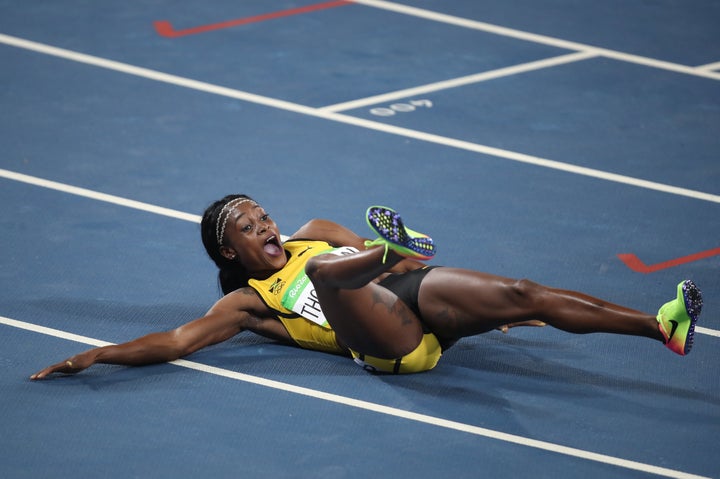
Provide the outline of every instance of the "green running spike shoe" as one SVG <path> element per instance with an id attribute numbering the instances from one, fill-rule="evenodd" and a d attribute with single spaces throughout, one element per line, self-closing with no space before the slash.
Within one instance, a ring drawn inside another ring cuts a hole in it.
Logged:
<path id="1" fill-rule="evenodd" d="M 406 227 L 398 213 L 389 208 L 381 206 L 373 206 L 367 209 L 366 220 L 371 229 L 377 233 L 380 237 L 373 241 L 366 241 L 365 246 L 384 245 L 386 254 L 388 249 L 392 249 L 403 257 L 424 260 L 432 259 L 436 250 L 432 238 L 424 234 L 412 230 Z M 386 255 L 383 259 L 384 263 Z"/>
<path id="2" fill-rule="evenodd" d="M 685 280 L 677 285 L 677 297 L 660 308 L 657 317 L 659 328 L 665 339 L 665 346 L 679 355 L 686 355 L 691 349 L 693 345 L 696 322 L 701 312 L 703 304 L 702 295 L 698 287 L 691 280 Z"/>

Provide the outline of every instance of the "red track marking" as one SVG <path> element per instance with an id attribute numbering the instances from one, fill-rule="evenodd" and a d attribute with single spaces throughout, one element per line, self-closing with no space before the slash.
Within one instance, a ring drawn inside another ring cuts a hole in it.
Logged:
<path id="1" fill-rule="evenodd" d="M 336 0 L 328 2 L 316 4 L 264 14 L 256 16 L 238 19 L 207 25 L 181 30 L 175 30 L 169 21 L 155 21 L 154 25 L 158 34 L 165 37 L 174 38 L 217 30 L 242 25 L 274 19 L 326 9 L 348 5 L 354 2 L 350 0 Z"/>
<path id="2" fill-rule="evenodd" d="M 686 256 L 653 265 L 645 265 L 635 254 L 618 254 L 617 256 L 631 269 L 637 272 L 646 274 L 669 268 L 710 257 L 716 255 L 720 255 L 720 248 L 713 249 Z"/>

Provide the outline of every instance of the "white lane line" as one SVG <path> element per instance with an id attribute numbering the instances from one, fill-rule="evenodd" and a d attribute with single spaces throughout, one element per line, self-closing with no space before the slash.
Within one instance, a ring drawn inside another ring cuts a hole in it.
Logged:
<path id="1" fill-rule="evenodd" d="M 320 111 L 336 112 L 349 110 L 380 103 L 392 101 L 400 98 L 404 98 L 462 86 L 537 70 L 588 59 L 597 56 L 589 52 L 577 52 L 569 54 L 499 69 L 456 78 L 397 91 L 319 108 Z"/>
<path id="2" fill-rule="evenodd" d="M 107 346 L 116 344 L 99 340 L 85 336 L 79 335 L 56 329 L 42 326 L 17 320 L 2 316 L 0 316 L 0 324 L 4 324 L 16 328 L 26 330 L 46 335 L 68 340 L 97 347 Z"/>
<path id="3" fill-rule="evenodd" d="M 191 361 L 181 359 L 169 363 L 182 367 L 231 379 L 356 408 L 465 433 L 587 460 L 671 478 L 684 479 L 708 479 L 706 477 L 644 463 L 624 459 L 511 434 L 396 408 L 294 385 Z M 95 339 L 0 316 L 0 324 L 94 346 L 103 346 L 114 344 Z"/>
<path id="4" fill-rule="evenodd" d="M 202 216 L 187 213 L 180 211 L 134 200 L 61 183 L 19 173 L 3 169 L 0 169 L 0 178 L 4 178 L 32 185 L 62 192 L 95 200 L 169 217 L 200 224 Z M 281 239 L 283 242 L 289 240 L 288 236 L 281 234 Z"/>
<path id="5" fill-rule="evenodd" d="M 712 202 L 720 203 L 720 195 L 716 195 L 649 181 L 524 154 L 433 134 L 322 110 L 215 85 L 100 58 L 10 36 L 0 34 L 0 42 L 37 52 L 149 79 L 209 93 L 237 99 L 327 120 L 436 144 L 514 161 L 638 187 Z"/>
<path id="6" fill-rule="evenodd" d="M 436 22 L 443 23 L 464 28 L 481 31 L 498 35 L 569 50 L 582 51 L 601 51 L 597 48 L 580 43 L 527 32 L 497 25 L 420 8 L 381 0 L 353 0 L 353 3 L 360 4 L 370 7 L 381 9 Z"/>
<path id="7" fill-rule="evenodd" d="M 526 41 L 570 50 L 583 51 L 625 62 L 638 64 L 654 68 L 662 69 L 716 80 L 720 80 L 720 73 L 702 70 L 684 65 L 598 47 L 518 30 L 423 9 L 381 0 L 353 0 L 355 3 L 438 22 L 486 32 Z"/>
<path id="8" fill-rule="evenodd" d="M 706 71 L 720 70 L 720 61 L 718 62 L 714 62 L 709 64 L 698 66 L 697 65 L 696 69 Z"/>
<path id="9" fill-rule="evenodd" d="M 698 333 L 716 337 L 720 337 L 720 331 L 707 328 L 698 326 L 696 326 L 695 330 L 697 334 Z"/>
<path id="10" fill-rule="evenodd" d="M 128 64 L 77 52 L 4 34 L 0 34 L 0 43 L 72 61 L 140 77 L 204 92 L 232 98 L 307 115 L 318 116 L 315 109 L 286 101 L 274 99 L 211 84 Z"/>
<path id="11" fill-rule="evenodd" d="M 200 223 L 201 219 L 200 215 L 194 215 L 175 210 L 116 196 L 48 180 L 3 169 L 0 169 L 0 176 L 8 179 L 33 185 L 95 200 L 114 204 L 139 210 L 192 222 Z"/>

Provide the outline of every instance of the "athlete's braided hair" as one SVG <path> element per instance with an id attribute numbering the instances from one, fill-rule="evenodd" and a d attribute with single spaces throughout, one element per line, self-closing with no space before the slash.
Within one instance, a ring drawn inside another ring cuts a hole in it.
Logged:
<path id="1" fill-rule="evenodd" d="M 239 288 L 247 286 L 249 277 L 247 272 L 240 262 L 227 259 L 220 252 L 220 245 L 218 245 L 218 222 L 224 207 L 232 201 L 242 198 L 253 200 L 249 196 L 241 194 L 232 194 L 225 197 L 213 203 L 205 210 L 201 224 L 201 233 L 202 241 L 207 253 L 219 269 L 218 276 L 218 283 L 223 294 L 227 294 Z"/>

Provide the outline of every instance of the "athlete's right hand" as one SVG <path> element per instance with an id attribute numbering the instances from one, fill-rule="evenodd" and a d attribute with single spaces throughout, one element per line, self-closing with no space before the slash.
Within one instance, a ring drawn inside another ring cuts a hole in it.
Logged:
<path id="1" fill-rule="evenodd" d="M 54 373 L 75 374 L 91 366 L 94 362 L 93 354 L 92 356 L 89 351 L 74 356 L 63 361 L 48 367 L 30 376 L 31 380 L 43 379 L 49 375 Z"/>

